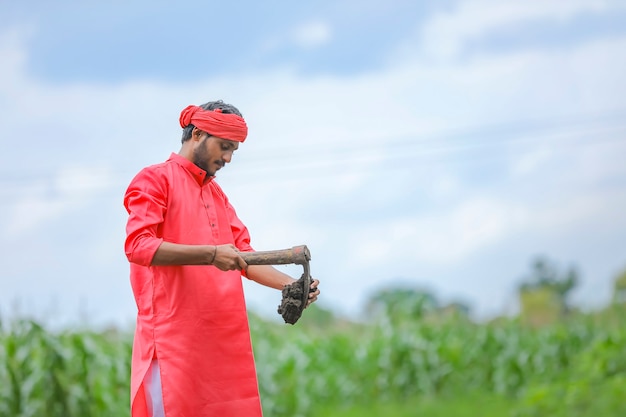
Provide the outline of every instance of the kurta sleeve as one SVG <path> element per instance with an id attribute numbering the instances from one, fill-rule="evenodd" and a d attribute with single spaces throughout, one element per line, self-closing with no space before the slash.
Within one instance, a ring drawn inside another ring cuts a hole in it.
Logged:
<path id="1" fill-rule="evenodd" d="M 226 200 L 227 206 L 227 211 L 228 215 L 234 240 L 234 245 L 242 252 L 249 252 L 254 251 L 250 244 L 250 235 L 248 229 L 238 217 L 233 206 Z M 241 275 L 248 278 L 246 271 L 242 269 Z"/>
<path id="2" fill-rule="evenodd" d="M 234 240 L 234 244 L 240 251 L 245 252 L 249 252 L 254 250 L 251 246 L 250 242 L 251 240 L 249 232 L 247 228 L 239 218 L 236 213 L 234 208 L 227 200 L 227 211 L 231 228 L 233 235 Z"/>
<path id="3" fill-rule="evenodd" d="M 163 241 L 159 233 L 159 227 L 163 222 L 167 206 L 167 179 L 153 170 L 143 169 L 131 182 L 125 194 L 124 205 L 129 215 L 126 227 L 125 254 L 130 262 L 149 267 L 157 250 Z"/>
<path id="4" fill-rule="evenodd" d="M 254 251 L 250 243 L 251 239 L 248 229 L 238 217 L 234 208 L 220 186 L 213 181 L 212 186 L 214 191 L 223 201 L 225 207 L 225 211 L 230 227 L 232 233 L 234 246 L 241 252 L 249 252 Z"/>

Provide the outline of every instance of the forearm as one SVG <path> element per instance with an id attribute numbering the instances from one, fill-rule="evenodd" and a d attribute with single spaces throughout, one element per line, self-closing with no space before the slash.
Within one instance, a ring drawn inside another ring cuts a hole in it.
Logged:
<path id="1" fill-rule="evenodd" d="M 262 285 L 272 288 L 281 290 L 286 285 L 290 284 L 295 281 L 293 278 L 269 265 L 248 265 L 246 277 Z"/>
<path id="2" fill-rule="evenodd" d="M 167 242 L 162 242 L 155 254 L 150 265 L 156 266 L 171 265 L 210 265 L 215 261 L 216 246 L 212 245 L 190 245 L 178 244 Z"/>

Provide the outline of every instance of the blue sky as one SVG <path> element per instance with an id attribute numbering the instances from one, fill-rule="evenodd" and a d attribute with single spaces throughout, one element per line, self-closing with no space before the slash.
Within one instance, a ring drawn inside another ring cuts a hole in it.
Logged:
<path id="1" fill-rule="evenodd" d="M 157 78 L 177 81 L 183 78 L 200 79 L 212 75 L 248 72 L 252 69 L 269 69 L 287 65 L 309 74 L 321 73 L 353 75 L 378 67 L 387 49 L 409 32 L 430 6 L 404 1 L 381 5 L 371 2 L 320 2 L 299 4 L 284 2 L 182 2 L 121 2 L 93 2 L 65 2 L 41 5 L 35 9 L 26 5 L 14 5 L 5 18 L 11 21 L 33 22 L 39 35 L 31 43 L 33 54 L 33 69 L 37 76 L 58 81 L 95 80 L 110 82 L 131 79 Z M 184 57 L 194 57 L 193 63 Z"/>
<path id="2" fill-rule="evenodd" d="M 131 324 L 135 311 L 128 281 L 128 265 L 122 250 L 125 219 L 121 196 L 133 175 L 145 165 L 160 162 L 179 149 L 178 114 L 184 106 L 221 98 L 239 107 L 250 125 L 250 137 L 218 179 L 252 232 L 254 246 L 261 251 L 307 243 L 313 255 L 312 272 L 323 281 L 321 305 L 347 315 L 357 315 L 368 296 L 382 286 L 401 283 L 430 289 L 443 301 L 462 300 L 471 303 L 477 318 L 516 312 L 515 288 L 536 255 L 545 255 L 564 269 L 576 264 L 583 280 L 574 300 L 590 309 L 608 301 L 614 276 L 626 267 L 626 81 L 626 6 L 621 1 L 561 0 L 534 2 L 464 0 L 436 2 L 389 1 L 277 2 L 82 2 L 0 2 L 0 197 L 0 251 L 5 268 L 0 275 L 0 311 L 3 315 L 32 314 L 52 320 Z M 250 307 L 271 317 L 279 300 L 278 292 L 245 283 Z M 298 268 L 284 267 L 286 271 L 299 276 Z"/>

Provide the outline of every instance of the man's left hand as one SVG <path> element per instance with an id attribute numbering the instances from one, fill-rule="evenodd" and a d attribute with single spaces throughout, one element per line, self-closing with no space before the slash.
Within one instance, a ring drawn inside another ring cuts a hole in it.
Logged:
<path id="1" fill-rule="evenodd" d="M 317 300 L 318 295 L 319 297 L 320 291 L 318 287 L 319 283 L 319 280 L 312 278 L 311 277 L 312 281 L 311 282 L 309 296 L 306 308 L 307 307 Z"/>

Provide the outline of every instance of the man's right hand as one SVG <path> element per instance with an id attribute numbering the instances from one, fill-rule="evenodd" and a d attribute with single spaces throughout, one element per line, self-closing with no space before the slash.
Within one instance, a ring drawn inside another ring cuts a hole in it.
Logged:
<path id="1" fill-rule="evenodd" d="M 210 263 L 222 271 L 237 270 L 246 270 L 248 265 L 239 254 L 237 249 L 233 244 L 216 245 L 214 260 Z"/>

